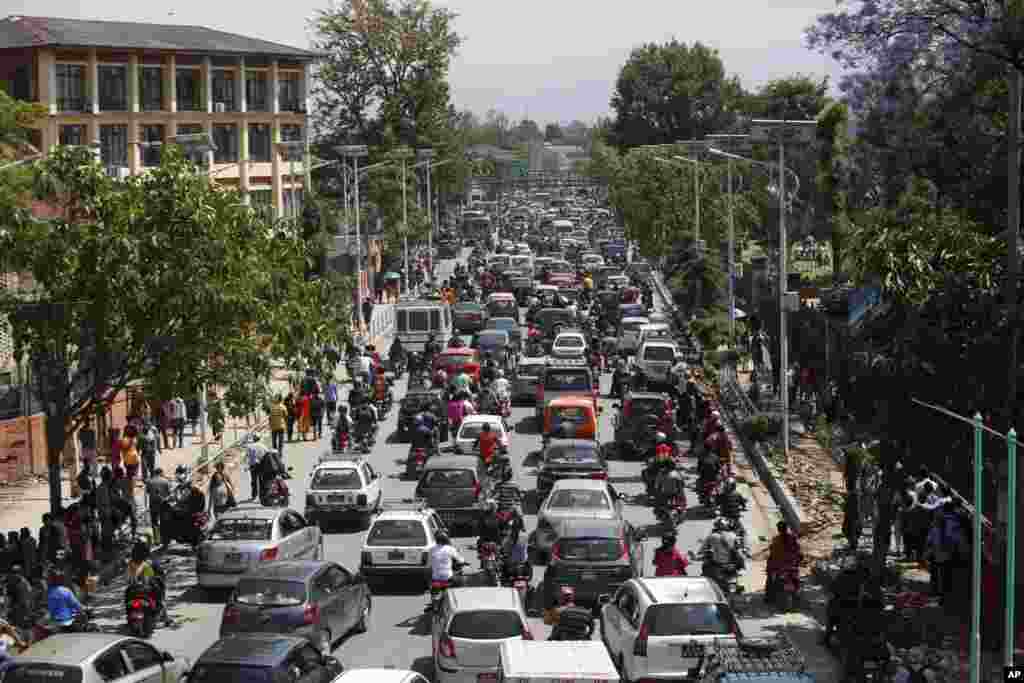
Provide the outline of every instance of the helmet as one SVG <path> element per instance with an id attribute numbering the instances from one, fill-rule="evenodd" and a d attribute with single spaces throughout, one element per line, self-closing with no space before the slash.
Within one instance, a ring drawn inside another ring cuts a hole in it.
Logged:
<path id="1" fill-rule="evenodd" d="M 504 371 L 500 369 L 497 369 L 495 374 L 495 378 L 498 379 L 503 379 L 504 377 Z"/>
<path id="2" fill-rule="evenodd" d="M 183 483 L 191 478 L 190 473 L 188 466 L 181 464 L 183 465 L 178 465 L 175 471 L 175 478 L 181 483 Z"/>
<path id="3" fill-rule="evenodd" d="M 442 545 L 450 545 L 451 541 L 450 538 L 446 532 L 440 531 L 442 532 L 437 533 L 435 537 L 437 544 Z"/>
<path id="4" fill-rule="evenodd" d="M 665 546 L 672 546 L 676 544 L 678 538 L 676 533 L 671 531 L 662 535 L 662 544 Z"/>
<path id="5" fill-rule="evenodd" d="M 658 432 L 656 435 L 656 440 L 659 444 L 666 443 L 667 441 L 667 435 L 662 432 Z"/>
<path id="6" fill-rule="evenodd" d="M 726 491 L 733 491 L 736 487 L 736 480 L 732 477 L 728 477 L 725 482 L 724 487 Z"/>
<path id="7" fill-rule="evenodd" d="M 487 499 L 484 504 L 484 509 L 489 512 L 492 512 L 496 510 L 498 506 L 496 500 L 492 499 Z"/>
<path id="8" fill-rule="evenodd" d="M 713 527 L 714 532 L 720 532 L 728 530 L 728 524 L 726 519 L 720 517 L 714 520 Z"/>
<path id="9" fill-rule="evenodd" d="M 484 432 L 490 432 L 491 430 L 491 426 L 489 422 L 485 422 L 483 425 L 482 430 Z"/>

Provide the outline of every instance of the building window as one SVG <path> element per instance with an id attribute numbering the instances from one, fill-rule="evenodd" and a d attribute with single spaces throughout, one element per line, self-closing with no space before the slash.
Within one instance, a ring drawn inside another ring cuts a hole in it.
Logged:
<path id="1" fill-rule="evenodd" d="M 268 104 L 269 100 L 268 95 L 268 78 L 266 72 L 246 73 L 246 87 L 247 111 L 254 112 L 265 111 L 269 110 Z"/>
<path id="2" fill-rule="evenodd" d="M 281 136 L 282 142 L 303 142 L 302 126 L 291 124 L 281 124 Z M 285 161 L 294 162 L 302 162 L 304 157 L 304 152 L 303 148 L 293 147 L 284 150 L 282 156 Z"/>
<path id="3" fill-rule="evenodd" d="M 100 125 L 100 150 L 102 164 L 107 167 L 128 166 L 128 125 Z"/>
<path id="4" fill-rule="evenodd" d="M 10 93 L 14 98 L 26 101 L 34 100 L 33 85 L 30 66 L 22 65 L 15 69 L 11 82 L 11 89 Z"/>
<path id="5" fill-rule="evenodd" d="M 163 72 L 160 66 L 144 66 L 139 71 L 139 82 L 140 106 L 142 111 L 161 111 L 163 107 Z"/>
<path id="6" fill-rule="evenodd" d="M 279 109 L 282 111 L 288 111 L 297 112 L 300 108 L 300 76 L 291 74 L 281 74 L 279 77 Z"/>
<path id="7" fill-rule="evenodd" d="M 140 127 L 140 141 L 146 143 L 164 143 L 164 125 L 144 125 Z M 141 146 L 141 156 L 142 166 L 149 167 L 159 166 L 161 158 L 159 146 Z"/>
<path id="8" fill-rule="evenodd" d="M 225 111 L 231 112 L 236 111 L 236 106 L 235 75 L 233 71 L 225 70 L 214 70 L 212 76 L 212 87 L 214 107 L 215 112 L 218 108 L 218 104 L 222 104 Z"/>
<path id="9" fill-rule="evenodd" d="M 57 93 L 57 107 L 60 112 L 76 112 L 85 110 L 85 67 L 81 65 L 59 64 L 56 67 Z"/>
<path id="10" fill-rule="evenodd" d="M 101 111 L 127 111 L 128 107 L 127 66 L 98 66 L 99 103 Z"/>
<path id="11" fill-rule="evenodd" d="M 236 124 L 214 124 L 212 134 L 214 143 L 216 147 L 214 154 L 214 159 L 216 163 L 233 163 L 238 161 L 238 132 Z"/>
<path id="12" fill-rule="evenodd" d="M 203 134 L 205 131 L 202 124 L 178 124 L 175 136 L 196 135 Z M 197 165 L 201 165 L 205 164 L 205 153 L 191 151 L 186 147 L 182 147 L 182 152 Z"/>
<path id="13" fill-rule="evenodd" d="M 66 146 L 79 146 L 87 144 L 86 137 L 87 139 L 88 129 L 86 125 L 61 125 L 59 133 L 59 144 Z"/>
<path id="14" fill-rule="evenodd" d="M 202 93 L 202 87 L 199 69 L 191 68 L 178 68 L 176 72 L 176 83 L 177 105 L 178 111 L 201 111 L 206 108 L 201 107 Z"/>
<path id="15" fill-rule="evenodd" d="M 269 124 L 249 124 L 248 130 L 249 138 L 249 160 L 256 162 L 271 162 L 271 132 Z"/>

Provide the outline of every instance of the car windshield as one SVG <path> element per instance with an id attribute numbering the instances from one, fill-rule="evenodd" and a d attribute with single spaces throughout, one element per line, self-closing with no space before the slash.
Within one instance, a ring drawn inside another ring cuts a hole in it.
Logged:
<path id="1" fill-rule="evenodd" d="M 427 538 L 422 522 L 415 520 L 386 519 L 376 521 L 368 534 L 366 542 L 366 546 L 397 546 L 420 547 L 427 545 Z"/>
<path id="2" fill-rule="evenodd" d="M 480 422 L 471 422 L 462 425 L 457 438 L 459 440 L 474 440 L 479 437 L 483 430 L 484 423 Z M 492 425 L 492 431 L 500 432 L 496 425 Z"/>
<path id="3" fill-rule="evenodd" d="M 458 638 L 478 640 L 495 640 L 519 637 L 523 634 L 523 626 L 521 618 L 517 612 L 508 610 L 479 610 L 468 612 L 461 612 L 456 614 L 449 625 L 449 635 L 453 638 Z"/>
<path id="4" fill-rule="evenodd" d="M 315 472 L 311 484 L 311 489 L 357 490 L 362 488 L 362 482 L 358 470 L 354 469 L 321 469 Z"/>
<path id="5" fill-rule="evenodd" d="M 216 541 L 270 541 L 272 536 L 272 524 L 270 520 L 264 519 L 229 519 L 219 519 L 209 534 L 209 540 Z"/>
<path id="6" fill-rule="evenodd" d="M 545 389 L 553 391 L 583 391 L 590 392 L 593 388 L 587 372 L 583 370 L 572 370 L 570 371 L 551 371 L 547 373 L 545 380 Z"/>
<path id="7" fill-rule="evenodd" d="M 551 447 L 546 454 L 545 459 L 548 463 L 557 464 L 585 464 L 598 463 L 598 457 L 595 451 L 588 449 L 577 447 Z"/>
<path id="8" fill-rule="evenodd" d="M 691 604 L 663 604 L 651 606 L 647 612 L 645 622 L 650 636 L 705 635 L 727 635 L 735 632 L 735 620 L 727 605 L 711 603 L 695 603 Z"/>
<path id="9" fill-rule="evenodd" d="M 603 491 L 593 490 L 562 490 L 552 493 L 548 503 L 548 509 L 587 509 L 610 510 L 611 506 L 607 496 Z"/>
<path id="10" fill-rule="evenodd" d="M 193 670 L 189 678 L 190 683 L 271 683 L 270 668 L 250 666 L 240 666 L 236 664 L 197 664 Z"/>
<path id="11" fill-rule="evenodd" d="M 571 538 L 558 541 L 558 555 L 560 559 L 574 561 L 610 561 L 619 559 L 622 555 L 622 542 L 616 538 Z"/>
<path id="12" fill-rule="evenodd" d="M 21 664 L 15 663 L 14 668 L 8 670 L 2 680 L 17 683 L 80 683 L 83 679 L 81 668 L 77 666 L 66 666 L 44 663 L 31 663 Z"/>
<path id="13" fill-rule="evenodd" d="M 574 336 L 564 336 L 557 339 L 554 346 L 566 348 L 580 348 L 584 347 L 584 342 L 580 337 Z"/>
<path id="14" fill-rule="evenodd" d="M 675 351 L 672 347 L 664 346 L 652 346 L 645 349 L 643 356 L 644 360 L 653 361 L 673 361 L 675 356 Z"/>
<path id="15" fill-rule="evenodd" d="M 264 607 L 275 606 L 292 606 L 304 603 L 307 597 L 305 584 L 300 582 L 270 580 L 255 578 L 242 578 L 239 582 L 236 591 L 235 601 L 242 604 Z"/>
<path id="16" fill-rule="evenodd" d="M 432 470 L 426 473 L 423 480 L 422 487 L 427 488 L 472 488 L 476 483 L 475 473 L 471 470 L 465 469 L 448 469 L 446 470 Z"/>

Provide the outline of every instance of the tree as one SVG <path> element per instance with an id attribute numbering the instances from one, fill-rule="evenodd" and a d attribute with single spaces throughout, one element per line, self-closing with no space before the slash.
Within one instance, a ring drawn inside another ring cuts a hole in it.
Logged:
<path id="1" fill-rule="evenodd" d="M 30 357 L 47 413 L 51 496 L 54 508 L 60 504 L 60 454 L 68 437 L 128 386 L 142 382 L 150 395 L 162 398 L 192 391 L 203 384 L 227 387 L 230 396 L 251 392 L 251 378 L 269 379 L 271 357 L 288 361 L 326 344 L 340 345 L 350 317 L 342 305 L 348 298 L 324 280 L 306 281 L 305 274 L 311 249 L 292 223 L 270 227 L 232 191 L 214 185 L 172 147 L 165 147 L 161 166 L 122 182 L 109 178 L 88 149 L 58 148 L 31 169 L 36 196 L 61 209 L 58 218 L 37 220 L 23 204 L 2 206 L 6 227 L 0 245 L 12 269 L 32 275 L 35 292 L 6 292 L 0 306 L 11 316 L 17 354 Z"/>
<path id="2" fill-rule="evenodd" d="M 828 106 L 819 119 L 817 135 L 819 141 L 818 150 L 818 171 L 816 185 L 821 199 L 824 221 L 828 227 L 833 261 L 833 275 L 836 285 L 841 284 L 845 254 L 845 240 L 850 228 L 847 210 L 847 197 L 849 189 L 848 126 L 849 121 L 847 105 L 841 103 L 835 103 Z"/>
<path id="3" fill-rule="evenodd" d="M 698 42 L 691 47 L 674 40 L 665 44 L 648 44 L 633 50 L 619 73 L 611 103 L 616 118 L 611 131 L 613 145 L 626 149 L 640 145 L 667 144 L 680 140 L 701 138 L 710 133 L 727 131 L 736 121 L 735 108 L 743 93 L 737 77 L 727 77 L 723 63 L 717 51 Z"/>
<path id="4" fill-rule="evenodd" d="M 589 143 L 590 128 L 583 122 L 578 120 L 574 120 L 562 129 L 562 133 L 561 138 L 566 144 L 584 147 Z"/>
<path id="5" fill-rule="evenodd" d="M 748 113 L 757 118 L 801 120 L 814 119 L 825 107 L 829 101 L 828 93 L 829 85 L 827 76 L 818 81 L 807 75 L 798 74 L 791 76 L 772 80 L 761 87 L 758 92 L 746 98 L 745 107 Z"/>
<path id="6" fill-rule="evenodd" d="M 555 142 L 563 140 L 564 136 L 561 126 L 557 123 L 550 123 L 545 126 L 544 139 L 548 142 Z"/>
<path id="7" fill-rule="evenodd" d="M 26 102 L 13 98 L 0 89 L 0 166 L 13 163 L 18 160 L 28 159 L 39 152 L 30 144 L 32 125 L 46 115 L 46 108 L 39 104 Z M 17 204 L 17 198 L 29 190 L 29 172 L 25 165 L 8 166 L 0 172 L 0 206 L 11 206 Z"/>
<path id="8" fill-rule="evenodd" d="M 446 124 L 449 99 L 448 73 L 451 59 L 462 41 L 452 28 L 456 15 L 448 10 L 434 7 L 426 0 L 343 0 L 331 9 L 318 11 L 312 22 L 315 33 L 314 49 L 322 54 L 314 94 L 318 102 L 315 124 L 322 137 L 333 139 L 355 139 L 370 145 L 382 145 L 389 132 L 404 144 L 420 146 Z"/>

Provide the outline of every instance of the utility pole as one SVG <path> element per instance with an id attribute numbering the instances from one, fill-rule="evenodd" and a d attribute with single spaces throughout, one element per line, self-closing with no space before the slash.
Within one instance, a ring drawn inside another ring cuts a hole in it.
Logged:
<path id="1" fill-rule="evenodd" d="M 362 277 L 363 267 L 361 249 L 359 197 L 359 158 L 368 156 L 368 147 L 364 145 L 346 145 L 335 147 L 334 151 L 344 159 L 352 158 L 353 162 L 353 197 L 355 213 L 355 232 L 356 248 L 357 300 L 355 304 L 356 314 L 360 332 L 365 324 L 362 313 L 363 291 L 363 281 Z"/>
<path id="2" fill-rule="evenodd" d="M 430 148 L 422 148 L 417 150 L 417 157 L 422 160 L 416 166 L 422 165 L 425 169 L 426 181 L 426 202 L 429 226 L 428 237 L 428 255 L 427 282 L 432 285 L 433 283 L 433 271 L 434 267 L 433 258 L 433 240 L 435 225 L 433 213 L 433 201 L 431 191 L 431 175 L 432 165 L 431 161 L 435 154 L 434 150 Z"/>
<path id="3" fill-rule="evenodd" d="M 735 224 L 733 178 L 733 161 L 732 157 L 727 157 L 728 171 L 728 200 L 729 204 L 728 211 L 728 275 L 729 281 L 728 286 L 730 329 L 730 336 L 734 345 L 736 343 L 735 338 L 736 333 L 735 328 L 736 319 L 735 288 L 736 273 L 735 260 Z M 749 136 L 745 135 L 714 134 L 706 136 L 707 138 L 724 144 L 735 150 L 737 146 L 746 142 Z M 715 153 L 715 149 L 709 149 L 710 153 Z"/>
<path id="4" fill-rule="evenodd" d="M 694 180 L 695 212 L 694 241 L 697 259 L 702 260 L 705 256 L 705 250 L 701 240 L 701 220 L 700 171 L 701 162 L 697 159 L 681 156 L 673 156 L 674 159 L 690 163 L 693 168 Z M 708 142 L 703 140 L 683 140 L 674 142 L 673 145 L 685 147 L 689 151 L 699 153 L 708 147 Z M 703 276 L 699 274 L 695 282 L 696 296 L 695 312 L 703 309 Z"/>
<path id="5" fill-rule="evenodd" d="M 414 155 L 412 149 L 406 146 L 401 146 L 394 150 L 393 156 L 401 162 L 402 206 L 402 231 L 403 237 L 404 259 L 405 293 L 409 293 L 410 289 L 411 281 L 408 239 L 407 207 L 407 183 L 406 174 L 407 160 Z"/>

